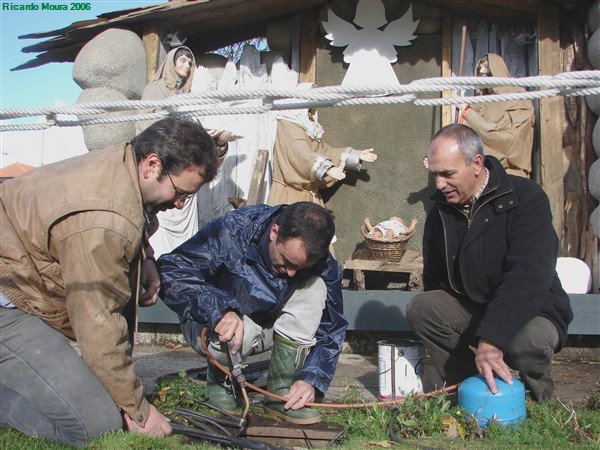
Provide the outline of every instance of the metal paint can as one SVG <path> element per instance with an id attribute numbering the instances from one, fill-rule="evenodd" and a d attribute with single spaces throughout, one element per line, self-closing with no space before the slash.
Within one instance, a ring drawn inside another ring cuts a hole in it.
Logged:
<path id="1" fill-rule="evenodd" d="M 411 394 L 419 394 L 423 392 L 423 387 L 421 378 L 423 370 L 423 346 L 420 341 L 407 339 L 389 339 L 378 341 L 378 361 L 379 395 L 380 399 L 392 399 L 405 397 Z"/>
<path id="2" fill-rule="evenodd" d="M 503 425 L 514 425 L 519 423 L 526 419 L 525 392 L 523 383 L 514 377 L 512 386 L 507 384 L 499 378 L 494 378 L 499 391 L 495 395 L 491 393 L 483 376 L 478 375 L 466 379 L 459 385 L 458 392 L 458 401 L 459 405 L 476 418 L 480 426 L 488 426 L 491 420 Z"/>

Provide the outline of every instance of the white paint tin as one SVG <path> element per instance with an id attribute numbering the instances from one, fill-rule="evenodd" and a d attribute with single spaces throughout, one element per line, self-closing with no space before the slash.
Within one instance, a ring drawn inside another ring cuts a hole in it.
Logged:
<path id="1" fill-rule="evenodd" d="M 423 392 L 423 387 L 421 378 L 423 370 L 423 347 L 421 341 L 406 339 L 388 339 L 378 342 L 378 361 L 379 395 L 380 399 L 392 399 L 404 397 L 413 394 L 419 394 Z"/>

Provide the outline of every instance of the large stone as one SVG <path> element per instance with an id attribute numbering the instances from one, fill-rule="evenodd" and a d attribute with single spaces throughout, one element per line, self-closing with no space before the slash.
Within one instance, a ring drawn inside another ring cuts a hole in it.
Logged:
<path id="1" fill-rule="evenodd" d="M 104 148 L 124 142 L 130 141 L 136 135 L 135 122 L 131 122 L 113 123 L 82 126 L 86 146 L 90 151 Z M 113 88 L 105 87 L 100 88 L 92 88 L 84 90 L 79 96 L 76 103 L 78 104 L 96 102 L 128 101 L 126 96 Z M 119 111 L 117 112 L 105 113 L 101 117 L 115 117 L 135 114 L 135 111 Z M 78 115 L 79 120 L 87 118 L 98 117 L 94 115 Z"/>
<path id="2" fill-rule="evenodd" d="M 595 208 L 590 217 L 590 224 L 591 228 L 593 231 L 595 236 L 600 238 L 600 206 L 599 206 Z"/>
<path id="3" fill-rule="evenodd" d="M 600 116 L 600 95 L 587 95 L 585 98 L 588 106 L 592 112 L 598 116 Z"/>
<path id="4" fill-rule="evenodd" d="M 593 4 L 588 11 L 587 20 L 588 18 L 588 24 L 592 33 L 593 33 L 600 28 L 600 0 L 596 0 Z"/>
<path id="5" fill-rule="evenodd" d="M 73 68 L 73 80 L 83 89 L 105 87 L 112 88 L 122 93 L 129 99 L 140 99 L 145 86 L 146 66 L 145 52 L 142 41 L 136 34 L 130 31 L 117 29 L 108 29 L 97 36 L 86 44 L 77 55 Z"/>
<path id="6" fill-rule="evenodd" d="M 591 64 L 594 69 L 600 69 L 600 29 L 594 32 L 590 38 L 588 42 L 588 57 Z"/>
<path id="7" fill-rule="evenodd" d="M 589 191 L 592 196 L 598 200 L 600 200 L 600 158 L 593 163 L 590 167 L 588 178 L 588 183 Z"/>

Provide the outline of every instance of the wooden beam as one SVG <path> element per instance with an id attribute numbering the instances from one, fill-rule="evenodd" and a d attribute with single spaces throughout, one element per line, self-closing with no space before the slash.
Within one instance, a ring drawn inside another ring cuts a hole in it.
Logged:
<path id="1" fill-rule="evenodd" d="M 299 81 L 302 83 L 307 82 L 314 83 L 316 79 L 316 22 L 313 9 L 303 10 L 301 14 L 300 51 L 300 66 Z"/>
<path id="2" fill-rule="evenodd" d="M 443 9 L 442 28 L 442 54 L 441 77 L 452 77 L 452 53 L 451 49 L 452 39 L 452 11 L 446 8 Z M 449 105 L 442 105 L 442 127 L 452 123 L 452 110 L 453 106 Z M 447 98 L 452 95 L 452 91 L 442 91 L 442 98 Z"/>
<path id="3" fill-rule="evenodd" d="M 149 21 L 144 22 L 143 35 L 142 41 L 144 46 L 146 57 L 146 85 L 150 82 L 158 70 L 158 66 L 161 42 L 160 41 L 160 24 L 156 21 Z"/>
<path id="4" fill-rule="evenodd" d="M 265 175 L 268 159 L 268 150 L 259 150 L 256 162 L 255 163 L 249 189 L 246 206 L 255 205 L 262 202 L 262 198 Z"/>
<path id="5" fill-rule="evenodd" d="M 530 25 L 535 23 L 535 7 L 531 5 L 531 1 L 512 1 L 502 0 L 492 1 L 454 0 L 450 1 L 446 0 L 423 0 L 423 3 L 427 3 L 445 8 L 450 8 L 454 11 L 477 17 L 489 19 L 494 21 L 511 25 Z"/>
<path id="6" fill-rule="evenodd" d="M 564 191 L 563 168 L 563 150 L 562 146 L 563 134 L 564 103 L 562 97 L 556 96 L 540 100 L 539 134 L 540 138 L 539 154 L 540 166 L 540 184 L 549 196 L 554 228 L 558 236 L 562 241 L 564 221 Z M 541 76 L 555 75 L 561 72 L 562 51 L 560 45 L 560 21 L 559 6 L 547 6 L 540 9 L 538 16 L 538 26 L 539 68 Z"/>

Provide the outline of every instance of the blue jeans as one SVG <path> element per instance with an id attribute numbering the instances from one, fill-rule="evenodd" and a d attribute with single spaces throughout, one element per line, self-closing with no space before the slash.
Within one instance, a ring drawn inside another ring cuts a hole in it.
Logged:
<path id="1" fill-rule="evenodd" d="M 53 329 L 36 316 L 25 313 L 16 308 L 0 308 L 0 425 L 13 427 L 27 435 L 45 437 L 59 443 L 75 446 L 82 446 L 92 439 L 105 433 L 123 429 L 122 416 L 108 393 L 88 366 L 81 358 L 62 333 Z"/>

